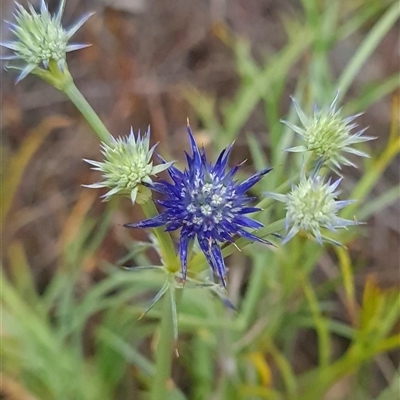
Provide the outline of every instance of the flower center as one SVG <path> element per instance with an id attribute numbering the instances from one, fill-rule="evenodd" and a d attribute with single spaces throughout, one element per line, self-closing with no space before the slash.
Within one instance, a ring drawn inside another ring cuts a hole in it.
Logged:
<path id="1" fill-rule="evenodd" d="M 17 52 L 21 58 L 31 64 L 38 64 L 52 60 L 58 61 L 64 59 L 68 40 L 68 37 L 59 22 L 46 15 L 30 15 L 25 11 L 20 14 L 20 20 L 21 30 L 14 31 L 19 41 L 19 47 Z"/>
<path id="2" fill-rule="evenodd" d="M 312 182 L 306 181 L 301 184 L 288 195 L 288 200 L 286 206 L 289 215 L 295 226 L 304 230 L 316 229 L 321 225 L 325 225 L 330 222 L 335 213 L 336 207 L 334 197 L 333 195 L 320 179 Z"/>
<path id="3" fill-rule="evenodd" d="M 223 220 L 230 220 L 233 202 L 232 201 L 232 191 L 228 189 L 225 185 L 218 180 L 205 183 L 198 177 L 189 188 L 185 187 L 183 190 L 184 197 L 186 200 L 186 210 L 188 214 L 186 220 L 189 225 L 193 224 L 201 226 L 204 230 L 208 230 L 218 224 Z"/>
<path id="4" fill-rule="evenodd" d="M 338 114 L 326 114 L 323 112 L 315 116 L 315 118 L 310 125 L 306 127 L 304 137 L 307 143 L 307 148 L 310 150 L 315 151 L 317 155 L 328 157 L 336 156 L 343 144 L 343 142 L 349 135 L 348 129 L 345 123 Z"/>

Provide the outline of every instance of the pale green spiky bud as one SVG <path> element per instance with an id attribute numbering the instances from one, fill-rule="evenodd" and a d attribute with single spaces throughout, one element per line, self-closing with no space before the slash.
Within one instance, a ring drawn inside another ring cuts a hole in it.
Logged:
<path id="1" fill-rule="evenodd" d="M 308 178 L 302 176 L 298 185 L 293 187 L 289 193 L 285 195 L 274 193 L 266 193 L 266 196 L 276 199 L 285 203 L 286 213 L 286 228 L 287 234 L 283 241 L 284 244 L 300 231 L 310 232 L 320 244 L 322 243 L 321 228 L 326 228 L 334 232 L 336 228 L 344 228 L 350 225 L 355 225 L 356 222 L 344 219 L 337 216 L 338 211 L 347 205 L 353 203 L 353 200 L 337 201 L 336 199 L 339 192 L 336 190 L 341 180 L 339 179 L 331 184 L 330 181 L 324 183 L 323 178 L 319 176 L 313 176 Z"/>
<path id="2" fill-rule="evenodd" d="M 14 51 L 14 55 L 6 57 L 4 59 L 20 61 L 21 65 L 10 65 L 10 67 L 21 71 L 19 76 L 17 82 L 32 73 L 45 77 L 50 65 L 54 63 L 62 73 L 66 67 L 66 53 L 89 46 L 85 44 L 67 44 L 70 39 L 92 14 L 86 14 L 70 28 L 65 30 L 61 24 L 61 20 L 65 5 L 65 0 L 61 0 L 58 11 L 55 15 L 51 15 L 44 0 L 41 0 L 40 12 L 37 12 L 31 4 L 28 5 L 29 11 L 16 2 L 15 23 L 7 23 L 15 37 L 15 41 L 0 43 L 0 45 Z"/>
<path id="3" fill-rule="evenodd" d="M 102 162 L 84 159 L 95 168 L 91 169 L 102 172 L 104 181 L 85 186 L 91 188 L 108 188 L 110 189 L 103 197 L 106 202 L 113 196 L 117 194 L 129 197 L 133 203 L 143 204 L 151 198 L 151 191 L 146 185 L 151 185 L 152 183 L 150 176 L 155 175 L 165 170 L 171 166 L 174 162 L 166 162 L 160 165 L 153 166 L 151 159 L 156 145 L 149 149 L 150 135 L 150 128 L 142 138 L 139 133 L 136 140 L 132 129 L 128 137 L 117 138 L 111 137 L 109 142 L 101 144 L 102 152 L 104 159 Z"/>
<path id="4" fill-rule="evenodd" d="M 364 157 L 369 157 L 366 153 L 350 147 L 354 144 L 371 140 L 376 138 L 362 135 L 367 128 L 363 129 L 353 134 L 352 129 L 356 128 L 357 124 L 352 122 L 362 114 L 358 114 L 345 118 L 341 117 L 341 110 L 336 110 L 336 103 L 339 95 L 337 95 L 328 108 L 319 109 L 315 107 L 312 116 L 308 117 L 301 109 L 296 100 L 292 98 L 293 103 L 303 128 L 286 121 L 282 121 L 301 137 L 305 141 L 304 145 L 294 147 L 287 149 L 287 151 L 298 152 L 311 152 L 323 163 L 332 163 L 338 170 L 343 165 L 357 166 L 347 158 L 342 154 L 345 152 Z"/>

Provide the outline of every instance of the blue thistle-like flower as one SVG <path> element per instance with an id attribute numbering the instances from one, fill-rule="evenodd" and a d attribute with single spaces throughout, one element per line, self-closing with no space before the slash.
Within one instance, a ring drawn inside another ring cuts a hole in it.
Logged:
<path id="1" fill-rule="evenodd" d="M 282 243 L 286 243 L 300 231 L 310 232 L 316 239 L 318 243 L 322 244 L 321 228 L 326 228 L 334 232 L 337 228 L 345 228 L 351 225 L 356 225 L 355 221 L 344 219 L 337 216 L 338 211 L 347 205 L 353 203 L 353 200 L 347 200 L 337 201 L 336 199 L 340 192 L 336 190 L 341 180 L 341 178 L 332 183 L 329 181 L 325 183 L 322 177 L 317 175 L 309 177 L 302 175 L 298 184 L 292 187 L 291 191 L 285 195 L 274 193 L 265 193 L 266 196 L 285 203 L 286 213 L 286 236 Z M 337 244 L 337 242 L 331 241 Z"/>
<path id="2" fill-rule="evenodd" d="M 66 64 L 66 53 L 86 47 L 89 45 L 76 43 L 68 44 L 70 39 L 93 13 L 86 14 L 68 29 L 64 29 L 61 24 L 61 20 L 65 5 L 65 0 L 61 0 L 57 13 L 51 16 L 45 1 L 41 0 L 40 11 L 38 13 L 30 3 L 28 12 L 22 5 L 16 3 L 16 11 L 14 15 L 15 23 L 7 22 L 16 40 L 7 42 L 0 43 L 0 45 L 14 51 L 14 55 L 4 57 L 3 59 L 23 61 L 24 66 L 12 65 L 11 67 L 21 71 L 17 81 L 18 82 L 31 73 L 40 73 L 41 69 L 47 70 L 51 61 L 56 63 L 60 71 L 64 71 Z"/>
<path id="3" fill-rule="evenodd" d="M 337 170 L 341 168 L 341 164 L 356 167 L 356 165 L 345 157 L 342 153 L 349 153 L 363 157 L 369 157 L 366 153 L 351 147 L 354 144 L 364 142 L 375 139 L 374 137 L 366 136 L 362 136 L 367 128 L 362 129 L 354 133 L 350 132 L 359 125 L 353 122 L 361 113 L 345 118 L 341 117 L 341 109 L 337 110 L 336 105 L 338 98 L 338 93 L 329 107 L 321 108 L 314 107 L 314 111 L 311 116 L 307 116 L 301 109 L 296 100 L 292 98 L 293 104 L 303 127 L 300 127 L 286 121 L 281 121 L 285 124 L 300 136 L 304 141 L 304 145 L 297 146 L 287 149 L 287 151 L 296 152 L 304 152 L 309 151 L 316 155 L 323 163 L 331 163 Z"/>
<path id="4" fill-rule="evenodd" d="M 189 126 L 187 128 L 192 155 L 186 153 L 187 167 L 183 172 L 171 165 L 167 170 L 173 182 L 161 181 L 152 184 L 150 188 L 166 196 L 159 203 L 164 209 L 162 213 L 152 218 L 140 222 L 123 225 L 130 228 L 145 228 L 166 225 L 166 231 L 171 231 L 181 228 L 179 246 L 179 255 L 183 279 L 186 279 L 188 253 L 189 245 L 196 239 L 209 264 L 224 286 L 226 286 L 225 278 L 226 274 L 225 265 L 219 243 L 224 242 L 234 243 L 234 235 L 267 244 L 271 242 L 258 237 L 243 228 L 259 229 L 262 224 L 244 215 L 261 210 L 255 207 L 247 207 L 246 204 L 254 198 L 247 197 L 246 192 L 272 169 L 267 168 L 255 174 L 240 184 L 233 179 L 242 163 L 232 168 L 227 171 L 227 162 L 232 149 L 232 144 L 222 151 L 214 165 L 208 163 L 204 148 L 198 149 Z"/>

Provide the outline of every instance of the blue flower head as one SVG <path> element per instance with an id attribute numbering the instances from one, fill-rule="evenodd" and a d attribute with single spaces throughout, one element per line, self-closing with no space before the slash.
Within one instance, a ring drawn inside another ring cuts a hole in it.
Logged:
<path id="1" fill-rule="evenodd" d="M 204 148 L 198 149 L 189 126 L 187 127 L 192 155 L 186 154 L 187 168 L 182 172 L 172 165 L 167 170 L 173 183 L 161 180 L 150 185 L 153 190 L 165 196 L 157 202 L 163 207 L 163 212 L 155 217 L 136 223 L 125 224 L 126 227 L 135 228 L 155 227 L 165 225 L 168 232 L 181 228 L 179 244 L 179 255 L 183 279 L 186 279 L 188 253 L 189 245 L 196 239 L 209 264 L 224 286 L 226 273 L 225 265 L 219 243 L 224 242 L 233 243 L 235 235 L 267 244 L 271 242 L 258 237 L 243 228 L 258 229 L 264 225 L 244 215 L 261 209 L 253 207 L 247 207 L 246 204 L 254 198 L 247 197 L 246 192 L 272 169 L 264 169 L 241 183 L 237 182 L 234 177 L 241 164 L 227 170 L 227 162 L 232 149 L 232 144 L 222 151 L 214 165 L 207 162 Z"/>

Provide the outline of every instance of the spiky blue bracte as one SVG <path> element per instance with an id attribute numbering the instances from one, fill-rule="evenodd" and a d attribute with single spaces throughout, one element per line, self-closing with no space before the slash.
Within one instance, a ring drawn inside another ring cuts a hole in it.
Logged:
<path id="1" fill-rule="evenodd" d="M 226 273 L 225 264 L 219 244 L 223 242 L 233 243 L 235 235 L 267 244 L 272 244 L 268 241 L 258 237 L 243 228 L 259 229 L 262 224 L 244 215 L 261 210 L 255 207 L 247 207 L 246 204 L 254 198 L 247 197 L 246 192 L 272 169 L 267 168 L 255 174 L 241 183 L 234 180 L 234 176 L 242 163 L 228 170 L 227 165 L 228 159 L 232 149 L 232 144 L 222 151 L 214 165 L 207 162 L 204 148 L 198 149 L 189 125 L 187 129 L 190 143 L 191 155 L 186 153 L 187 168 L 182 172 L 172 165 L 167 170 L 172 182 L 159 181 L 150 185 L 153 190 L 161 194 L 165 197 L 157 202 L 163 207 L 163 212 L 155 217 L 138 222 L 124 225 L 131 228 L 145 228 L 166 225 L 166 231 L 171 231 L 181 228 L 179 244 L 179 255 L 183 279 L 186 279 L 189 246 L 196 237 L 198 243 L 209 264 L 224 286 L 226 286 Z"/>

